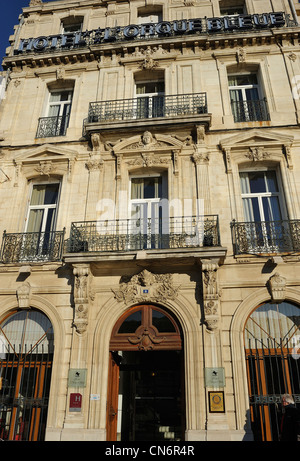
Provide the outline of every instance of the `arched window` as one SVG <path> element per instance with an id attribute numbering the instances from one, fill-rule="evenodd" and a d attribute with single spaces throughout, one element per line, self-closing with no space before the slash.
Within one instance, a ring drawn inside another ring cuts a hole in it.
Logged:
<path id="1" fill-rule="evenodd" d="M 292 394 L 296 403 L 300 405 L 300 362 L 298 353 L 300 334 L 300 308 L 294 304 L 286 301 L 279 304 L 265 303 L 252 312 L 246 323 L 244 335 L 245 339 L 245 346 L 251 419 L 254 436 L 256 440 L 274 441 L 279 439 L 280 425 L 280 416 L 279 409 L 282 395 L 286 393 Z"/>
<path id="2" fill-rule="evenodd" d="M 44 440 L 46 424 L 53 356 L 53 348 L 54 340 L 52 324 L 42 312 L 32 309 L 13 312 L 0 322 L 0 439 L 7 440 L 40 441 Z"/>
<path id="3" fill-rule="evenodd" d="M 116 324 L 112 333 L 110 347 L 110 351 L 127 350 L 173 350 L 180 350 L 182 346 L 179 328 L 171 315 L 164 310 L 158 307 L 150 305 L 144 305 L 132 308 L 123 315 Z"/>

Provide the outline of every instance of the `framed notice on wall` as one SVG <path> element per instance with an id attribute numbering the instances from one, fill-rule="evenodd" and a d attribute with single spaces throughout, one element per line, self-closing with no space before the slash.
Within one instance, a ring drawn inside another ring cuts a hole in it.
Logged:
<path id="1" fill-rule="evenodd" d="M 209 412 L 212 413 L 224 413 L 225 411 L 224 392 L 222 391 L 210 391 L 208 392 L 209 402 Z"/>

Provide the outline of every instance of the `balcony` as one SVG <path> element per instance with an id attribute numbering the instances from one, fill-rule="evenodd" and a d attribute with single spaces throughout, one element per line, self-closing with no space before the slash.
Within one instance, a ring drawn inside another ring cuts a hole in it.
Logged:
<path id="1" fill-rule="evenodd" d="M 135 124 L 145 126 L 153 124 L 180 124 L 188 122 L 197 123 L 197 122 L 210 124 L 210 116 L 208 113 L 206 93 L 199 93 L 195 94 L 184 94 L 168 96 L 164 95 L 141 97 L 129 99 L 103 101 L 101 102 L 90 102 L 88 116 L 85 125 L 86 131 L 92 131 L 97 128 L 106 129 L 119 126 L 120 127 Z"/>
<path id="2" fill-rule="evenodd" d="M 280 220 L 282 221 L 246 222 L 237 222 L 233 221 L 231 224 L 234 247 L 234 251 L 236 255 L 241 254 L 270 254 L 287 253 L 300 252 L 300 220 Z"/>
<path id="3" fill-rule="evenodd" d="M 234 118 L 234 122 L 242 122 L 265 121 L 269 121 L 270 119 L 267 103 L 265 99 L 260 100 L 253 100 L 231 101 L 232 112 Z"/>
<path id="4" fill-rule="evenodd" d="M 53 137 L 61 136 L 65 136 L 69 121 L 69 116 L 55 116 L 53 117 L 45 117 L 39 118 L 38 127 L 37 129 L 36 138 Z"/>
<path id="5" fill-rule="evenodd" d="M 187 249 L 203 247 L 220 247 L 220 242 L 218 216 L 210 215 L 212 216 L 190 217 L 178 217 L 162 219 L 129 219 L 109 221 L 78 222 L 72 223 L 70 237 L 67 251 L 70 253 L 91 253 L 134 252 L 144 250 L 168 250 Z"/>
<path id="6" fill-rule="evenodd" d="M 16 233 L 7 233 L 4 231 L 1 250 L 0 261 L 5 264 L 11 263 L 34 262 L 60 261 L 62 258 L 62 254 L 65 231 L 40 232 Z"/>

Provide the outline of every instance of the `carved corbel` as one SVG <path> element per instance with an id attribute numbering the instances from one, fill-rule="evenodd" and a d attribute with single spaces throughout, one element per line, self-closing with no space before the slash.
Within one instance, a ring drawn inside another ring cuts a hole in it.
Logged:
<path id="1" fill-rule="evenodd" d="M 123 158 L 122 154 L 115 154 L 116 156 L 116 179 L 119 180 L 121 179 L 121 172 L 122 158 Z"/>
<path id="2" fill-rule="evenodd" d="M 279 273 L 275 273 L 268 281 L 268 286 L 272 299 L 273 302 L 279 302 L 279 303 L 285 300 L 286 294 L 286 278 L 282 277 Z"/>
<path id="3" fill-rule="evenodd" d="M 174 175 L 177 176 L 179 175 L 179 162 L 178 158 L 179 156 L 179 152 L 178 150 L 174 150 L 172 151 L 173 163 L 173 167 Z"/>
<path id="4" fill-rule="evenodd" d="M 16 291 L 19 309 L 28 309 L 30 308 L 31 300 L 31 285 L 27 282 L 18 287 Z"/>
<path id="5" fill-rule="evenodd" d="M 221 293 L 218 288 L 217 275 L 218 264 L 210 261 L 202 261 L 203 288 L 204 315 L 205 323 L 209 332 L 212 332 L 218 329 L 219 325 L 220 315 L 220 311 L 219 300 Z"/>
<path id="6" fill-rule="evenodd" d="M 196 147 L 192 157 L 193 160 L 196 165 L 207 164 L 209 161 L 209 154 L 206 149 L 207 148 L 202 148 Z"/>
<path id="7" fill-rule="evenodd" d="M 74 296 L 75 308 L 73 325 L 75 326 L 76 330 L 79 334 L 83 334 L 87 330 L 88 320 L 88 309 L 89 305 L 88 290 L 88 280 L 90 272 L 88 265 L 79 265 L 74 267 L 73 272 L 75 277 L 74 284 Z"/>
<path id="8" fill-rule="evenodd" d="M 231 154 L 231 148 L 229 147 L 225 147 L 223 150 L 223 151 L 225 155 L 226 169 L 227 173 L 232 173 L 232 169 Z"/>
<path id="9" fill-rule="evenodd" d="M 86 162 L 86 167 L 88 170 L 89 171 L 94 171 L 101 170 L 103 167 L 104 162 L 101 156 L 99 155 L 90 155 L 90 159 Z"/>
<path id="10" fill-rule="evenodd" d="M 285 155 L 286 157 L 287 165 L 290 170 L 293 170 L 293 165 L 291 151 L 291 146 L 289 145 L 285 145 L 284 148 Z"/>

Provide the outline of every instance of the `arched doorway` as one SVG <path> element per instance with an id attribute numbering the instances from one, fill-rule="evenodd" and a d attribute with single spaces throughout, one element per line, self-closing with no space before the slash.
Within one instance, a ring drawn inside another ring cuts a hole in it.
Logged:
<path id="1" fill-rule="evenodd" d="M 54 338 L 52 325 L 50 321 L 43 313 L 35 309 L 11 312 L 0 322 L 0 440 L 43 441 L 45 436 L 51 375 L 53 359 Z"/>
<path id="2" fill-rule="evenodd" d="M 299 344 L 300 308 L 294 304 L 286 301 L 279 304 L 267 303 L 263 304 L 253 311 L 246 322 L 244 334 L 247 371 L 248 385 L 250 400 L 250 411 L 251 423 L 254 439 L 258 441 L 279 441 L 281 414 L 281 396 L 286 393 L 292 394 L 296 403 L 300 406 L 300 364 L 299 355 L 295 348 L 296 343 Z"/>
<path id="3" fill-rule="evenodd" d="M 164 309 L 153 305 L 140 305 L 129 309 L 118 321 L 113 330 L 110 343 L 110 364 L 108 386 L 107 424 L 107 440 L 142 441 L 160 441 L 183 440 L 185 427 L 184 396 L 183 351 L 182 339 L 180 329 L 174 317 Z"/>

